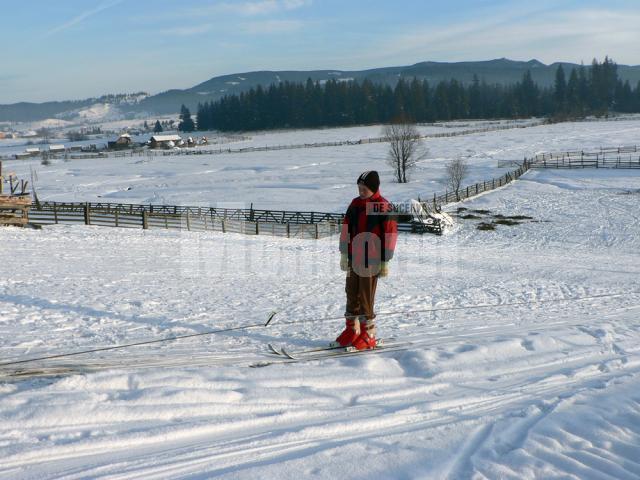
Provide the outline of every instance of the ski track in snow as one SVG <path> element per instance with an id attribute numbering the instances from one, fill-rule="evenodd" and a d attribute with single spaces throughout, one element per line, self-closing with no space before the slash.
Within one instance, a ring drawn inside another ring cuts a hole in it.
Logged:
<path id="1" fill-rule="evenodd" d="M 40 231 L 0 229 L 0 363 L 17 359 L 264 322 L 271 310 L 279 311 L 271 326 L 0 369 L 0 478 L 254 478 L 605 479 L 640 478 L 640 225 L 638 218 L 640 171 L 531 171 L 512 185 L 448 208 L 484 209 L 504 215 L 529 215 L 535 220 L 482 233 L 475 228 L 479 220 L 459 220 L 455 230 L 444 237 L 402 235 L 390 277 L 380 281 L 378 312 L 495 304 L 501 308 L 379 315 L 380 335 L 410 340 L 406 349 L 251 369 L 248 364 L 275 358 L 266 353 L 266 342 L 284 345 L 293 351 L 321 345 L 341 328 L 341 320 L 313 321 L 319 318 L 340 316 L 343 308 L 343 277 L 337 264 L 336 238 L 311 241 L 205 233 L 125 230 L 78 226 L 52 226 Z M 57 376 L 7 377 L 14 370 L 68 369 Z"/>

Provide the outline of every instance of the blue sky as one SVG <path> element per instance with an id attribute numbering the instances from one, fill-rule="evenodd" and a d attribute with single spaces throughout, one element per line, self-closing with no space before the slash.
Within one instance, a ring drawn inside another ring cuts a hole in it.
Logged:
<path id="1" fill-rule="evenodd" d="M 640 64 L 640 2 L 636 0 L 580 1 L 570 0 L 506 1 L 486 0 L 410 1 L 348 0 L 153 0 L 0 0 L 0 39 L 3 60 L 0 64 L 0 103 L 70 99 L 142 90 L 154 93 L 171 88 L 186 88 L 218 75 L 265 69 L 357 69 L 411 64 L 426 60 L 443 61 L 483 60 L 504 57 L 521 60 L 588 62 L 609 55 L 621 64 Z"/>

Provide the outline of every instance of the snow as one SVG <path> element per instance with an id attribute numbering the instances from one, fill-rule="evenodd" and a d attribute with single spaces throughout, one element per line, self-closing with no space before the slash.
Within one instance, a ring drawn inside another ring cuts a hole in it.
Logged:
<path id="1" fill-rule="evenodd" d="M 499 160 L 521 160 L 543 151 L 588 150 L 604 146 L 635 145 L 640 137 L 640 119 L 623 121 L 571 123 L 490 132 L 457 137 L 428 139 L 425 144 L 429 151 L 427 157 L 419 163 L 408 184 L 400 185 L 393 181 L 393 171 L 387 162 L 388 145 L 379 143 L 348 146 L 212 155 L 142 156 L 76 160 L 53 160 L 51 166 L 42 166 L 38 159 L 3 162 L 23 178 L 29 178 L 32 166 L 38 173 L 37 189 L 40 200 L 75 201 L 98 201 L 215 206 L 233 205 L 260 208 L 339 212 L 353 196 L 356 178 L 362 171 L 376 169 L 381 173 L 383 195 L 395 202 L 409 201 L 413 197 L 429 198 L 435 193 L 444 193 L 446 186 L 445 164 L 453 158 L 465 157 L 471 166 L 467 184 L 499 177 L 512 168 L 497 168 Z M 270 145 L 285 145 L 375 137 L 380 136 L 382 126 L 342 129 L 302 130 L 283 132 L 252 134 L 251 139 L 231 144 L 232 148 Z M 422 127 L 426 132 L 452 131 L 456 128 Z M 468 124 L 459 124 L 461 130 L 469 130 Z"/>
<path id="2" fill-rule="evenodd" d="M 378 328 L 382 337 L 407 339 L 406 349 L 250 369 L 249 363 L 267 360 L 266 342 L 282 345 L 293 351 L 322 345 L 342 328 L 344 276 L 339 269 L 336 237 L 316 241 L 222 234 L 53 225 L 42 230 L 0 229 L 0 353 L 3 361 L 261 323 L 275 310 L 272 325 L 20 366 L 25 369 L 60 366 L 76 372 L 56 377 L 0 378 L 0 478 L 431 478 L 436 479 L 639 478 L 640 454 L 640 172 L 618 170 L 533 171 L 506 187 L 447 208 L 454 215 L 459 207 L 482 218 L 457 220 L 457 227 L 445 237 L 402 235 L 389 274 L 378 287 Z M 478 167 L 477 175 L 496 171 L 495 158 L 585 146 L 636 143 L 638 124 L 599 123 L 550 126 L 434 141 L 430 147 L 440 159 L 467 151 Z M 223 167 L 253 165 L 255 178 L 245 181 L 224 169 L 217 174 L 221 194 L 231 195 L 237 186 L 254 195 L 260 182 L 297 182 L 335 206 L 355 192 L 350 180 L 343 189 L 323 190 L 343 173 L 319 168 L 286 170 L 322 149 L 272 156 L 267 153 L 211 158 Z M 72 170 L 87 184 L 78 196 L 104 190 L 108 172 L 115 183 L 131 167 L 141 183 L 155 181 L 173 171 L 176 189 L 199 176 L 191 157 L 166 157 L 137 171 L 134 163 L 64 164 L 50 180 L 39 170 L 41 190 L 48 195 L 64 194 L 53 180 Z M 369 145 L 343 150 L 345 175 L 354 180 L 366 161 Z M 532 217 L 512 226 L 498 224 L 493 231 L 477 231 L 478 222 L 496 220 L 495 215 Z M 434 160 L 421 178 L 436 177 L 440 160 Z M 281 198 L 304 205 L 309 200 L 291 192 Z"/>

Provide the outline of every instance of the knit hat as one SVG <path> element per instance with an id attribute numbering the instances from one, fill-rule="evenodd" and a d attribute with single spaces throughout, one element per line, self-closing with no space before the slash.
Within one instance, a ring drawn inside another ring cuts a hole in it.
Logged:
<path id="1" fill-rule="evenodd" d="M 380 183 L 379 175 L 377 171 L 364 171 L 359 177 L 357 181 L 358 184 L 362 184 L 366 186 L 370 190 L 374 193 L 378 191 Z"/>

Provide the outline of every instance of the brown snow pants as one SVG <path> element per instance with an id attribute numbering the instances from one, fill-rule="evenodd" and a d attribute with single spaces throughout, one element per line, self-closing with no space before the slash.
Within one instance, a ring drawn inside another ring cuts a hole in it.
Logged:
<path id="1" fill-rule="evenodd" d="M 347 320 L 353 320 L 353 329 L 359 332 L 361 325 L 366 328 L 370 335 L 375 336 L 375 325 L 374 321 L 375 317 L 374 309 L 375 295 L 377 284 L 377 276 L 362 277 L 357 275 L 350 266 L 346 279 L 346 284 L 345 289 L 347 298 L 345 316 Z"/>

